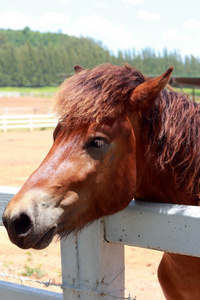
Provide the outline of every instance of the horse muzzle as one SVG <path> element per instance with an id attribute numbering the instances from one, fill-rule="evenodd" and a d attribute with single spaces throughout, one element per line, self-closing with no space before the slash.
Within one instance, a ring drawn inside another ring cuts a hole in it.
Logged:
<path id="1" fill-rule="evenodd" d="M 6 228 L 10 239 L 12 243 L 16 244 L 19 247 L 23 249 L 27 249 L 31 248 L 36 249 L 43 249 L 47 247 L 51 242 L 54 236 L 56 230 L 56 226 L 49 227 L 38 230 L 30 216 L 25 212 L 23 212 L 18 215 L 12 218 L 7 217 L 5 213 L 4 214 L 2 218 L 3 223 L 5 227 Z"/>
<path id="2" fill-rule="evenodd" d="M 2 217 L 2 220 L 5 227 L 7 229 L 8 235 L 12 243 L 23 249 L 27 249 L 31 248 L 36 249 L 43 249 L 47 247 L 51 242 L 56 232 L 60 217 L 62 216 L 63 211 L 60 207 L 56 207 L 50 196 L 48 198 L 48 203 L 42 201 L 30 201 L 30 194 L 25 195 L 19 200 L 18 194 L 16 194 L 6 208 Z M 40 192 L 40 200 L 42 195 L 47 201 L 47 196 L 45 193 L 45 197 Z M 31 200 L 33 200 L 33 193 L 31 194 Z"/>

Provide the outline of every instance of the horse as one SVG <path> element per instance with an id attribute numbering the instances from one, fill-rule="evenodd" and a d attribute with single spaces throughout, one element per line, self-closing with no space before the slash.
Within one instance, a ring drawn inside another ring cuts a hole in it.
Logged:
<path id="1" fill-rule="evenodd" d="M 24 249 L 32 248 L 37 249 L 42 249 L 48 246 L 55 235 L 62 236 L 67 236 L 71 233 L 76 233 L 85 226 L 102 217 L 113 214 L 125 208 L 133 199 L 166 203 L 172 203 L 199 206 L 200 178 L 200 158 L 198 154 L 200 143 L 200 106 L 185 94 L 173 91 L 168 84 L 173 70 L 172 66 L 162 75 L 151 79 L 145 76 L 140 71 L 129 65 L 119 66 L 104 64 L 91 69 L 85 69 L 80 66 L 75 66 L 75 75 L 64 81 L 56 97 L 55 110 L 59 117 L 59 122 L 53 133 L 54 142 L 48 154 L 36 171 L 32 174 L 19 191 L 8 204 L 3 215 L 3 223 L 7 230 L 11 242 Z M 177 300 L 200 299 L 199 281 L 200 277 L 200 258 L 168 253 L 164 253 L 158 269 L 158 277 L 165 296 L 167 300 Z"/>

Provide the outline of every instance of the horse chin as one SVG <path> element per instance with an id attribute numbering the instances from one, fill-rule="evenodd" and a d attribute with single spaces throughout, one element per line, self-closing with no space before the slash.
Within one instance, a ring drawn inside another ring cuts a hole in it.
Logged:
<path id="1" fill-rule="evenodd" d="M 54 227 L 52 228 L 45 233 L 34 246 L 30 247 L 36 250 L 41 250 L 47 247 L 52 241 L 55 233 L 56 227 Z"/>

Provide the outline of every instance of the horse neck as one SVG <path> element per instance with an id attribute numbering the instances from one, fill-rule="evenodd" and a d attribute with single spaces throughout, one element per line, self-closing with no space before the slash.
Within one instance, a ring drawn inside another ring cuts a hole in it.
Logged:
<path id="1" fill-rule="evenodd" d="M 175 182 L 173 182 L 173 176 L 169 169 L 161 172 L 155 170 L 155 165 L 153 161 L 150 163 L 146 161 L 145 157 L 143 157 L 143 162 L 139 161 L 137 164 L 137 181 L 136 188 L 135 199 L 139 199 L 141 200 L 154 202 L 171 203 L 177 204 L 194 205 L 194 199 L 192 199 L 183 192 L 179 191 L 179 190 L 176 186 Z"/>
<path id="2" fill-rule="evenodd" d="M 137 128 L 134 131 L 136 139 L 136 170 L 137 168 L 136 191 L 134 197 L 135 199 L 139 199 L 147 201 L 167 203 L 181 204 L 190 205 L 198 205 L 197 201 L 189 195 L 182 191 L 178 188 L 174 179 L 173 172 L 171 168 L 167 167 L 163 170 L 159 170 L 159 169 L 155 167 L 155 163 L 152 155 L 149 152 L 149 157 L 147 157 L 146 152 L 145 142 L 143 136 L 143 129 L 141 125 L 141 122 L 138 117 L 138 121 L 134 121 L 134 126 L 137 122 L 138 125 L 133 127 Z"/>

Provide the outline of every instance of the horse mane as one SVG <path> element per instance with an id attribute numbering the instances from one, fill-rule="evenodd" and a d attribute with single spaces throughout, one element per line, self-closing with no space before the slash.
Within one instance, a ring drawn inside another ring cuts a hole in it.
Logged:
<path id="1" fill-rule="evenodd" d="M 144 126 L 143 130 L 144 140 L 146 147 L 146 160 L 153 161 L 158 172 L 171 169 L 177 187 L 182 191 L 194 197 L 199 197 L 200 185 L 200 157 L 199 153 L 200 143 L 200 109 L 198 104 L 192 101 L 184 94 L 176 92 L 172 90 L 163 90 L 157 99 L 154 106 L 148 113 L 143 120 Z M 85 125 L 92 123 L 97 124 L 107 119 L 115 119 L 120 115 L 126 113 L 129 109 L 129 101 L 132 91 L 140 84 L 147 80 L 139 71 L 128 65 L 121 67 L 108 64 L 104 64 L 88 70 L 82 70 L 75 75 L 65 81 L 57 95 L 55 108 L 60 118 L 60 123 L 66 125 L 66 128 L 74 130 L 75 128 L 81 131 Z"/>
<path id="2" fill-rule="evenodd" d="M 99 123 L 107 119 L 114 119 L 125 112 L 128 108 L 128 104 L 130 96 L 134 88 L 146 80 L 145 78 L 139 71 L 128 65 L 121 67 L 109 64 L 105 64 L 96 67 L 96 68 L 83 70 L 65 81 L 61 86 L 61 88 L 57 95 L 55 109 L 60 117 L 60 121 L 71 128 L 83 126 L 92 123 Z"/>
<path id="3" fill-rule="evenodd" d="M 182 191 L 196 198 L 199 198 L 200 184 L 200 157 L 199 153 L 200 145 L 200 107 L 197 103 L 190 100 L 187 95 L 178 92 L 163 90 L 155 105 L 146 118 L 145 122 L 144 137 L 146 141 L 147 148 L 146 157 L 155 159 L 154 160 L 157 170 L 161 171 L 170 168 L 173 172 L 173 176 L 177 187 Z"/>

